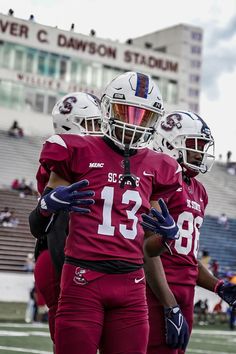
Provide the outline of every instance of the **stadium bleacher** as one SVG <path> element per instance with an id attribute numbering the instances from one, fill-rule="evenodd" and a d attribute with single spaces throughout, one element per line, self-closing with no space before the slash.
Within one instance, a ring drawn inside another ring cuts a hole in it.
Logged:
<path id="1" fill-rule="evenodd" d="M 30 233 L 28 221 L 28 216 L 30 212 L 35 206 L 37 203 L 37 198 L 34 196 L 27 196 L 24 198 L 20 198 L 18 192 L 9 190 L 0 190 L 0 206 L 7 206 L 15 211 L 15 215 L 19 221 L 19 225 L 16 227 L 6 227 L 0 226 L 0 271 L 7 271 L 20 272 L 24 271 L 24 266 L 26 258 L 28 253 L 34 253 L 35 240 Z"/>

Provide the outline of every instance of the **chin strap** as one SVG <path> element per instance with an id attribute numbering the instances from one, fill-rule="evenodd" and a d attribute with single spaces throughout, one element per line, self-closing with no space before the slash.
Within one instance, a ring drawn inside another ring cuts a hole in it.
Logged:
<path id="1" fill-rule="evenodd" d="M 136 188 L 136 183 L 137 177 L 134 175 L 130 173 L 130 159 L 129 161 L 130 154 L 129 145 L 126 144 L 125 146 L 124 153 L 124 173 L 121 179 L 120 187 L 123 188 L 124 188 L 125 184 L 129 183 L 130 182 L 132 187 L 135 188 Z"/>

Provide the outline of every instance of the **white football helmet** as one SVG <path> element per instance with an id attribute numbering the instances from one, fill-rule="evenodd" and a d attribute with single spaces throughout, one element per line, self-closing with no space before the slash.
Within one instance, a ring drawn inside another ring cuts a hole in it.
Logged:
<path id="1" fill-rule="evenodd" d="M 195 113 L 188 111 L 174 111 L 161 118 L 161 119 L 154 137 L 153 146 L 154 150 L 161 151 L 175 158 L 181 165 L 185 173 L 191 177 L 196 176 L 199 172 L 204 173 L 210 171 L 215 159 L 214 139 L 209 128 L 202 118 Z M 192 152 L 191 151 L 199 154 L 200 157 L 194 161 L 189 162 L 188 152 Z"/>
<path id="2" fill-rule="evenodd" d="M 95 135 L 102 135 L 100 128 L 101 122 L 101 115 L 100 100 L 95 96 L 91 94 L 82 92 L 74 92 L 68 94 L 60 99 L 55 105 L 52 112 L 53 122 L 54 128 L 56 134 L 64 134 Z"/>
<path id="3" fill-rule="evenodd" d="M 162 97 L 158 87 L 148 75 L 135 72 L 127 72 L 118 76 L 107 86 L 101 99 L 102 115 L 102 124 L 101 129 L 104 135 L 113 141 L 118 146 L 123 149 L 127 146 L 132 149 L 138 149 L 147 146 L 152 138 L 156 128 L 158 120 L 164 113 Z"/>

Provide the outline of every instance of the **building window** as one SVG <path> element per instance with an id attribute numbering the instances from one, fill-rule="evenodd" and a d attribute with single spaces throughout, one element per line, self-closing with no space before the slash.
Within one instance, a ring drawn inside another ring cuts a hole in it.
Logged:
<path id="1" fill-rule="evenodd" d="M 197 113 L 198 113 L 199 109 L 199 107 L 198 103 L 189 103 L 189 109 L 194 112 Z"/>
<path id="2" fill-rule="evenodd" d="M 49 58 L 48 71 L 48 75 L 54 78 L 56 77 L 57 65 L 57 56 L 53 55 L 50 55 Z"/>
<path id="3" fill-rule="evenodd" d="M 13 50 L 12 51 L 12 46 L 9 44 L 7 42 L 3 49 L 2 58 L 2 65 L 0 65 L 4 68 L 11 68 L 11 61 Z"/>
<path id="4" fill-rule="evenodd" d="M 200 56 L 201 52 L 201 47 L 199 46 L 191 46 L 191 53 L 194 54 L 199 54 Z"/>
<path id="5" fill-rule="evenodd" d="M 26 58 L 26 72 L 29 73 L 33 73 L 34 69 L 33 71 L 34 65 L 34 54 L 32 53 L 27 53 Z"/>
<path id="6" fill-rule="evenodd" d="M 51 114 L 54 106 L 55 106 L 57 99 L 55 96 L 48 96 L 48 100 L 47 111 L 48 114 Z"/>
<path id="7" fill-rule="evenodd" d="M 76 82 L 77 80 L 77 69 L 78 63 L 74 61 L 72 61 L 71 64 L 71 70 L 70 81 L 72 82 Z"/>
<path id="8" fill-rule="evenodd" d="M 191 74 L 190 75 L 189 79 L 191 83 L 199 83 L 200 79 L 200 76 L 199 75 Z"/>
<path id="9" fill-rule="evenodd" d="M 201 61 L 199 60 L 191 60 L 190 63 L 192 68 L 201 68 Z"/>
<path id="10" fill-rule="evenodd" d="M 36 94 L 35 105 L 35 109 L 38 113 L 39 112 L 43 113 L 44 111 L 44 95 L 42 94 Z"/>
<path id="11" fill-rule="evenodd" d="M 61 59 L 60 62 L 60 70 L 59 68 L 60 79 L 66 79 L 67 69 L 67 63 L 66 59 Z"/>
<path id="12" fill-rule="evenodd" d="M 37 71 L 39 75 L 45 75 L 46 73 L 46 57 L 45 53 L 40 52 L 38 58 L 38 69 Z"/>
<path id="13" fill-rule="evenodd" d="M 177 104 L 177 82 L 173 80 L 169 80 L 167 86 L 167 102 L 170 104 Z"/>
<path id="14" fill-rule="evenodd" d="M 23 62 L 24 54 L 22 50 L 18 50 L 18 48 L 15 52 L 14 65 L 14 70 L 17 70 L 22 71 L 23 69 Z"/>
<path id="15" fill-rule="evenodd" d="M 198 41 L 202 41 L 202 33 L 196 32 L 191 32 L 191 38 L 194 40 Z"/>
<path id="16" fill-rule="evenodd" d="M 189 89 L 189 96 L 192 97 L 198 97 L 199 95 L 199 90 L 198 89 L 190 88 Z"/>

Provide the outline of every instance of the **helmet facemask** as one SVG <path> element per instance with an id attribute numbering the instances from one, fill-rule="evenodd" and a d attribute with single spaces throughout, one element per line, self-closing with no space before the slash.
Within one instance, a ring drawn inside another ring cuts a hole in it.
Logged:
<path id="1" fill-rule="evenodd" d="M 150 142 L 154 134 L 159 116 L 158 113 L 145 108 L 135 106 L 131 104 L 119 102 L 112 101 L 106 98 L 107 103 L 106 112 L 106 116 L 103 117 L 102 131 L 116 144 L 123 149 L 128 145 L 130 149 L 140 149 L 146 147 Z"/>
<path id="2" fill-rule="evenodd" d="M 185 141 L 182 147 L 179 149 L 182 153 L 183 165 L 190 169 L 199 173 L 205 173 L 210 171 L 215 160 L 214 143 L 212 138 L 188 136 L 184 138 Z M 196 159 L 190 157 L 192 156 L 196 156 L 196 154 L 202 158 Z"/>
<path id="3" fill-rule="evenodd" d="M 77 131 L 79 130 L 81 135 L 88 135 L 99 136 L 103 135 L 101 131 L 101 117 L 84 117 L 74 116 L 72 119 L 72 124 L 76 126 L 77 127 Z"/>

